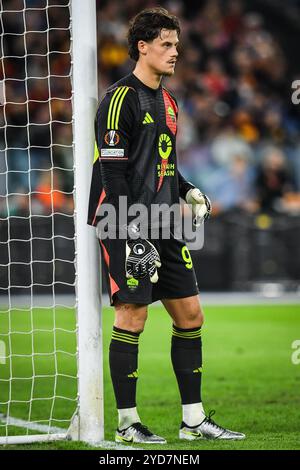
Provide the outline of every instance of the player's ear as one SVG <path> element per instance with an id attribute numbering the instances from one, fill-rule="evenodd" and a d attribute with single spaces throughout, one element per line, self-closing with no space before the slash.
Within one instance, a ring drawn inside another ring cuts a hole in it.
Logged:
<path id="1" fill-rule="evenodd" d="M 138 49 L 140 54 L 142 55 L 146 55 L 147 53 L 148 47 L 148 43 L 146 41 L 140 40 L 139 40 L 137 44 Z"/>

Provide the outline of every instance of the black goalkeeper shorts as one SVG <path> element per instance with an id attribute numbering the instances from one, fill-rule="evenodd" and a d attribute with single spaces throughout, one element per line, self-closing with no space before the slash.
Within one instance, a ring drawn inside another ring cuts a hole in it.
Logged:
<path id="1" fill-rule="evenodd" d="M 199 294 L 196 278 L 190 253 L 184 241 L 172 238 L 170 239 L 151 240 L 160 254 L 162 266 L 158 270 L 158 274 L 159 278 L 157 284 L 152 284 L 148 276 L 142 279 L 127 279 L 125 273 L 125 255 L 126 239 L 112 239 L 100 240 L 100 244 L 105 267 L 108 289 L 112 306 L 117 298 L 122 302 L 126 303 L 141 304 L 150 304 L 158 300 L 182 298 Z"/>

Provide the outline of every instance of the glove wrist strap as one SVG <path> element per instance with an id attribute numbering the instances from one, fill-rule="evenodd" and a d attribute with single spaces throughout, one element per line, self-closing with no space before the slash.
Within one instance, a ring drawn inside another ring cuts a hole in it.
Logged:
<path id="1" fill-rule="evenodd" d="M 139 227 L 135 224 L 134 223 L 130 223 L 126 228 L 127 230 L 128 238 L 134 240 L 140 238 L 140 231 Z"/>

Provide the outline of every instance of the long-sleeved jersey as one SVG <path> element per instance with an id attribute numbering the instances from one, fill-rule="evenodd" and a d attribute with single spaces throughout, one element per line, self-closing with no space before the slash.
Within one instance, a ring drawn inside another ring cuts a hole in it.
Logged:
<path id="1" fill-rule="evenodd" d="M 142 203 L 149 209 L 151 204 L 166 204 L 171 205 L 179 202 L 179 196 L 184 198 L 186 193 L 193 185 L 187 182 L 177 170 L 176 142 L 178 107 L 175 99 L 161 84 L 156 91 L 142 83 L 135 75 L 131 73 L 110 87 L 107 91 L 98 108 L 95 121 L 96 144 L 89 203 L 88 223 L 95 226 L 100 219 L 99 210 L 102 203 L 112 203 L 118 215 L 119 196 L 127 196 L 129 204 Z"/>

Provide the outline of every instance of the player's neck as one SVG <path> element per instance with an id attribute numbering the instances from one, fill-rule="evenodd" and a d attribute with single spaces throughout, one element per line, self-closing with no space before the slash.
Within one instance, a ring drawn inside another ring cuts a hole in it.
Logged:
<path id="1" fill-rule="evenodd" d="M 157 74 L 153 71 L 141 66 L 141 65 L 137 63 L 133 73 L 143 84 L 155 90 L 159 88 L 161 81 L 162 76 Z"/>

